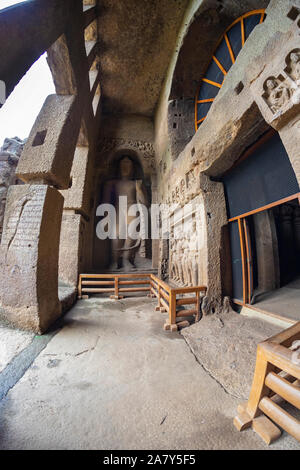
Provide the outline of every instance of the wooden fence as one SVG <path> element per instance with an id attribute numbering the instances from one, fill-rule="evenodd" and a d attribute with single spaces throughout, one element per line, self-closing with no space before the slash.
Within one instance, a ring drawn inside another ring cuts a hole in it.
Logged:
<path id="1" fill-rule="evenodd" d="M 252 387 L 248 402 L 238 407 L 238 414 L 234 420 L 234 424 L 237 429 L 241 431 L 251 426 L 268 445 L 281 435 L 280 427 L 300 441 L 300 421 L 292 413 L 300 408 L 300 322 L 277 335 L 258 345 L 257 354 L 256 365 Z M 288 402 L 291 406 L 292 415 L 281 406 L 284 401 Z"/>
<path id="2" fill-rule="evenodd" d="M 145 293 L 152 297 L 157 297 L 158 301 L 158 305 L 155 309 L 164 312 L 168 312 L 169 316 L 168 320 L 164 326 L 165 330 L 177 331 L 178 326 L 185 326 L 190 323 L 185 318 L 195 316 L 195 321 L 199 321 L 201 314 L 201 297 L 206 293 L 206 287 L 202 286 L 175 288 L 171 287 L 156 276 L 148 273 L 142 274 L 133 273 L 131 274 L 80 274 L 78 286 L 78 299 L 87 298 L 91 294 L 110 294 L 110 298 L 117 299 L 123 298 L 125 293 Z M 188 309 L 183 307 L 190 304 L 194 308 Z"/>

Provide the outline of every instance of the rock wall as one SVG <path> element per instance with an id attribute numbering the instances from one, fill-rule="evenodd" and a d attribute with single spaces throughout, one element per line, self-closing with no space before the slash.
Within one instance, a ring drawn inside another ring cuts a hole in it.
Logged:
<path id="1" fill-rule="evenodd" d="M 222 299 L 230 289 L 229 275 L 225 293 L 224 284 L 224 274 L 230 265 L 230 259 L 224 259 L 224 246 L 228 221 L 223 185 L 219 180 L 223 173 L 230 169 L 248 147 L 254 143 L 271 126 L 278 130 L 288 153 L 298 181 L 300 181 L 299 164 L 299 106 L 298 91 L 292 93 L 293 101 L 285 99 L 287 95 L 283 89 L 290 77 L 297 81 L 299 72 L 300 52 L 296 43 L 299 36 L 299 28 L 300 0 L 282 2 L 273 0 L 264 3 L 260 7 L 267 7 L 265 21 L 254 29 L 227 75 L 223 84 L 205 120 L 187 145 L 183 146 L 185 136 L 181 126 L 186 120 L 181 113 L 191 112 L 181 102 L 181 108 L 174 107 L 172 101 L 184 95 L 184 81 L 178 80 L 178 72 L 189 82 L 189 92 L 194 83 L 196 93 L 197 83 L 189 80 L 189 69 L 185 70 L 183 61 L 177 60 L 181 68 L 176 66 L 176 72 L 170 69 L 155 117 L 155 140 L 154 144 L 157 168 L 158 201 L 168 204 L 176 204 L 182 208 L 199 195 L 203 198 L 203 211 L 204 223 L 198 237 L 204 241 L 198 272 L 198 283 L 208 285 L 207 311 L 216 311 L 216 305 L 221 305 Z M 191 237 L 187 234 L 185 242 L 174 243 L 170 239 L 169 250 L 169 276 L 181 284 L 190 283 L 191 274 L 178 274 L 180 268 L 176 267 L 176 257 L 182 265 L 184 254 L 191 242 Z M 271 76 L 277 79 L 273 94 L 265 88 L 266 82 Z M 219 34 L 210 37 L 210 46 L 211 52 L 216 46 Z M 173 85 L 174 79 L 181 88 L 180 95 L 176 96 Z M 218 24 L 209 25 L 213 35 L 218 29 Z M 200 21 L 199 16 L 207 14 L 200 9 L 196 16 L 196 21 Z M 269 105 L 273 99 L 277 108 L 272 110 Z M 182 49 L 189 43 L 187 32 Z M 165 266 L 166 253 L 160 261 Z M 199 73 L 198 84 L 201 78 L 201 69 Z M 196 49 L 192 52 L 196 58 Z M 212 51 L 207 58 L 212 58 Z M 199 49 L 197 54 L 202 57 Z M 198 46 L 204 50 L 205 46 Z"/>
<path id="2" fill-rule="evenodd" d="M 6 202 L 7 192 L 10 185 L 14 185 L 18 183 L 18 181 L 15 175 L 15 171 L 22 151 L 25 143 L 25 141 L 23 141 L 17 137 L 12 138 L 6 138 L 0 150 L 0 240 L 1 240 Z"/>

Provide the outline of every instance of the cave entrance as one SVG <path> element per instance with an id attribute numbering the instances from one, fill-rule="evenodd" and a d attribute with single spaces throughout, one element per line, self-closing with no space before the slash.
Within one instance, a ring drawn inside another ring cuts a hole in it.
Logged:
<path id="1" fill-rule="evenodd" d="M 299 186 L 287 154 L 278 134 L 272 130 L 252 146 L 231 170 L 222 177 L 225 189 L 228 215 L 231 256 L 232 286 L 232 297 L 237 305 L 247 307 L 279 318 L 288 319 L 292 322 L 300 320 L 300 225 Z"/>

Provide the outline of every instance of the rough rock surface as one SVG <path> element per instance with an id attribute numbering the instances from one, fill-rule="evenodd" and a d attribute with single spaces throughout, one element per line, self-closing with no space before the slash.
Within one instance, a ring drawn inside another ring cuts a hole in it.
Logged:
<path id="1" fill-rule="evenodd" d="M 25 143 L 25 141 L 23 141 L 17 137 L 12 138 L 5 138 L 3 145 L 0 149 L 0 240 L 2 233 L 4 216 L 6 201 L 7 192 L 10 185 L 16 183 L 15 175 L 15 171 L 22 151 Z"/>
<path id="2" fill-rule="evenodd" d="M 256 349 L 258 343 L 278 333 L 282 328 L 264 321 L 243 316 L 232 311 L 228 313 L 211 315 L 204 317 L 201 321 L 186 329 L 182 330 L 182 335 L 188 344 L 196 359 L 210 375 L 216 379 L 223 387 L 227 392 L 237 397 L 247 400 L 251 388 L 256 358 Z"/>

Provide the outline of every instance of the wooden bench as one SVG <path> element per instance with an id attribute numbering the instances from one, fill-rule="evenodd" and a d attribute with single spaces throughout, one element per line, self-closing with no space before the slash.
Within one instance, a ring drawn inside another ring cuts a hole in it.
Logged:
<path id="1" fill-rule="evenodd" d="M 155 309 L 164 312 L 168 312 L 169 316 L 167 321 L 164 326 L 165 330 L 177 331 L 179 327 L 187 326 L 190 323 L 185 318 L 194 316 L 196 322 L 201 318 L 201 298 L 206 292 L 206 287 L 202 286 L 175 288 L 171 287 L 166 283 L 153 274 L 147 273 L 133 273 L 131 274 L 80 274 L 78 285 L 78 299 L 88 298 L 90 294 L 96 293 L 105 294 L 111 294 L 109 298 L 118 299 L 123 298 L 125 293 L 145 293 L 152 297 L 157 297 L 158 301 L 158 305 Z M 189 309 L 184 309 L 184 305 L 190 305 L 194 307 Z M 183 318 L 186 320 L 178 321 Z"/>
<path id="2" fill-rule="evenodd" d="M 283 401 L 288 402 L 291 406 L 291 411 L 300 410 L 300 321 L 298 323 L 277 335 L 258 345 L 257 354 L 256 365 L 253 382 L 248 402 L 238 407 L 238 414 L 234 420 L 235 427 L 240 431 L 252 427 L 268 445 L 281 435 L 280 427 L 299 441 L 300 441 L 300 421 L 282 407 Z"/>

